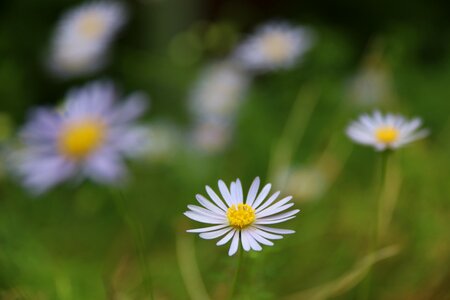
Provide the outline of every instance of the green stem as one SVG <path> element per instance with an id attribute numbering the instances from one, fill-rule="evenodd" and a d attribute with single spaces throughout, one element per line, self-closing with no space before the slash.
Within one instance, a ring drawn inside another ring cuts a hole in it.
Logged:
<path id="1" fill-rule="evenodd" d="M 150 300 L 154 299 L 153 292 L 152 284 L 148 260 L 146 255 L 145 246 L 145 241 L 143 229 L 141 224 L 133 218 L 129 212 L 125 207 L 126 199 L 123 192 L 119 192 L 119 197 L 114 197 L 116 201 L 117 208 L 123 220 L 128 227 L 132 234 L 136 249 L 139 259 L 141 268 L 143 285 L 146 293 Z"/>
<path id="2" fill-rule="evenodd" d="M 380 239 L 379 241 L 380 216 L 380 212 L 382 208 L 382 201 L 383 191 L 386 183 L 387 173 L 387 167 L 390 155 L 391 155 L 390 150 L 385 150 L 379 157 L 379 164 L 378 173 L 374 180 L 376 188 L 374 192 L 377 208 L 375 211 L 376 215 L 372 223 L 370 235 L 371 235 L 370 244 L 370 252 L 373 253 L 379 248 Z M 364 283 L 363 288 L 363 293 L 361 299 L 368 299 L 370 294 L 371 287 L 373 279 L 373 266 L 371 265 L 368 269 L 367 273 L 367 277 Z"/>
<path id="3" fill-rule="evenodd" d="M 299 91 L 298 95 L 294 103 L 280 138 L 279 139 L 275 146 L 269 161 L 268 170 L 268 177 L 270 181 L 283 185 L 284 183 L 282 179 L 280 180 L 279 176 L 291 163 L 295 151 L 298 147 L 312 115 L 319 98 L 314 87 L 312 86 L 307 86 Z"/>
<path id="4" fill-rule="evenodd" d="M 382 232 L 383 215 L 382 215 L 385 210 L 386 201 L 385 192 L 388 176 L 389 166 L 389 162 L 392 155 L 391 150 L 385 150 L 381 155 L 380 178 L 379 186 L 378 191 L 377 203 L 378 207 L 376 232 L 375 233 L 375 247 L 378 248 L 381 242 Z"/>
<path id="5" fill-rule="evenodd" d="M 231 286 L 230 287 L 228 300 L 232 300 L 237 292 L 236 290 L 237 283 L 239 279 L 242 267 L 243 256 L 243 251 L 240 246 L 238 251 L 237 258 L 237 263 Z"/>

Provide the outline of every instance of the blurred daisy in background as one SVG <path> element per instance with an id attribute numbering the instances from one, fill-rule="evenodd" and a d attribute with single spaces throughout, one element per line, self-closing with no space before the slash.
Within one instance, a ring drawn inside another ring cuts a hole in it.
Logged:
<path id="1" fill-rule="evenodd" d="M 70 90 L 60 111 L 44 108 L 36 109 L 24 127 L 21 135 L 25 148 L 13 155 L 14 168 L 23 180 L 23 184 L 33 193 L 41 193 L 57 184 L 70 179 L 80 180 L 84 178 L 89 178 L 99 183 L 112 184 L 120 183 L 126 175 L 126 167 L 123 160 L 123 156 L 134 157 L 142 153 L 148 135 L 146 129 L 135 124 L 136 119 L 144 113 L 147 105 L 146 97 L 139 93 L 132 94 L 122 103 L 116 103 L 118 97 L 114 85 L 109 82 L 95 82 L 82 87 Z"/>
<path id="2" fill-rule="evenodd" d="M 291 25 L 286 22 L 273 22 L 262 25 L 254 33 L 239 45 L 232 56 L 243 68 L 253 71 L 269 71 L 277 69 L 286 69 L 292 67 L 301 57 L 305 52 L 311 48 L 313 40 L 313 35 L 311 31 L 305 28 Z"/>
<path id="3" fill-rule="evenodd" d="M 111 43 L 118 31 L 124 24 L 126 20 L 126 13 L 123 5 L 116 2 L 102 1 L 97 1 L 84 4 L 65 13 L 60 20 L 53 38 L 49 60 L 50 67 L 58 76 L 67 77 L 85 75 L 96 71 L 103 67 L 107 60 L 109 47 Z"/>
<path id="4" fill-rule="evenodd" d="M 248 87 L 250 79 L 248 75 L 241 70 L 235 64 L 225 61 L 212 64 L 205 68 L 201 73 L 193 88 L 189 98 L 190 109 L 194 115 L 199 117 L 210 116 L 230 117 L 234 115 L 243 99 Z"/>
<path id="5" fill-rule="evenodd" d="M 193 117 L 194 123 L 190 136 L 196 149 L 208 153 L 214 153 L 223 150 L 229 143 L 231 139 L 235 120 L 240 106 L 244 100 L 251 78 L 237 66 L 229 61 L 224 61 L 209 65 L 202 71 L 192 90 L 188 100 Z"/>
<path id="6" fill-rule="evenodd" d="M 147 125 L 148 135 L 148 140 L 145 146 L 145 157 L 150 161 L 165 161 L 169 159 L 180 149 L 182 138 L 181 134 L 178 128 L 173 124 L 167 121 L 160 121 Z"/>
<path id="7" fill-rule="evenodd" d="M 347 90 L 350 98 L 354 104 L 361 106 L 372 106 L 390 102 L 394 99 L 394 93 L 392 85 L 392 79 L 390 75 L 389 66 L 385 61 L 381 51 L 376 48 L 367 54 L 362 66 L 354 76 L 347 82 Z"/>
<path id="8" fill-rule="evenodd" d="M 212 226 L 196 229 L 188 230 L 188 232 L 199 233 L 200 237 L 204 239 L 213 239 L 221 237 L 217 245 L 223 245 L 231 241 L 231 243 L 228 253 L 231 256 L 237 252 L 240 243 L 245 251 L 253 250 L 258 252 L 262 250 L 261 244 L 271 246 L 274 244 L 271 240 L 281 239 L 283 234 L 293 234 L 293 230 L 274 228 L 266 225 L 277 224 L 294 218 L 299 211 L 298 209 L 283 212 L 292 207 L 295 203 L 289 203 L 293 197 L 289 196 L 277 201 L 280 192 L 275 192 L 269 198 L 268 196 L 271 189 L 271 184 L 266 184 L 259 193 L 260 180 L 257 176 L 252 184 L 245 200 L 241 183 L 239 179 L 232 183 L 228 188 L 223 181 L 219 180 L 218 185 L 220 192 L 220 196 L 215 193 L 209 186 L 206 186 L 206 191 L 210 198 L 210 200 L 199 194 L 195 195 L 197 200 L 201 206 L 193 205 L 188 205 L 189 210 L 183 214 L 191 219 L 202 223 L 214 225 Z"/>
<path id="9" fill-rule="evenodd" d="M 232 138 L 233 126 L 230 122 L 218 118 L 216 119 L 200 119 L 195 122 L 189 136 L 189 144 L 192 144 L 196 150 L 198 150 L 202 152 L 211 154 L 219 152 L 225 149 L 229 144 Z"/>
<path id="10" fill-rule="evenodd" d="M 329 174 L 326 173 L 317 166 L 313 165 L 304 166 L 292 167 L 287 170 L 288 174 L 286 175 L 285 184 L 285 188 L 288 193 L 293 195 L 298 203 L 303 202 L 313 201 L 318 199 L 324 195 L 328 188 L 330 183 Z"/>
<path id="11" fill-rule="evenodd" d="M 428 135 L 428 130 L 418 130 L 422 124 L 421 119 L 417 118 L 410 120 L 405 119 L 403 116 L 390 114 L 382 115 L 379 111 L 375 111 L 372 115 L 364 114 L 358 120 L 351 123 L 347 129 L 347 135 L 354 141 L 360 144 L 373 146 L 378 151 L 382 151 L 388 149 L 395 149 L 418 139 L 420 139 Z"/>

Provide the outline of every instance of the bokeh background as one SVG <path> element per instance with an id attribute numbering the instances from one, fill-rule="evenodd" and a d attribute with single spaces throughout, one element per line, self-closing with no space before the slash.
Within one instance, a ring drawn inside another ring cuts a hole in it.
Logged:
<path id="1" fill-rule="evenodd" d="M 48 73 L 44 61 L 54 28 L 63 11 L 82 3 L 78 1 L 23 1 L 0 1 L 0 150 L 5 153 L 15 142 L 17 130 L 26 119 L 29 109 L 38 105 L 58 105 L 68 89 L 98 78 L 110 78 L 125 92 L 143 90 L 151 97 L 151 108 L 143 120 L 149 124 L 168 125 L 174 139 L 160 154 L 150 153 L 142 160 L 129 163 L 131 176 L 127 187 L 120 190 L 85 182 L 78 186 L 64 185 L 36 198 L 31 196 L 9 173 L 3 159 L 0 165 L 0 299 L 147 299 L 150 284 L 156 299 L 205 299 L 205 290 L 211 299 L 225 299 L 236 263 L 235 258 L 226 256 L 227 249 L 184 232 L 197 225 L 182 215 L 197 193 L 204 193 L 204 185 L 215 185 L 220 178 L 228 182 L 239 177 L 247 188 L 255 176 L 261 176 L 263 182 L 272 182 L 286 194 L 293 194 L 301 214 L 283 227 L 298 231 L 259 253 L 250 253 L 245 259 L 244 272 L 237 285 L 239 299 L 450 299 L 450 188 L 448 181 L 450 174 L 450 5 L 445 1 L 236 1 L 146 0 L 128 2 L 129 21 L 113 44 L 110 64 L 98 73 L 62 81 Z M 310 27 L 316 34 L 314 46 L 293 68 L 260 75 L 254 78 L 238 111 L 231 142 L 215 153 L 196 151 L 188 133 L 193 121 L 187 101 L 191 90 L 202 69 L 209 63 L 226 57 L 239 42 L 260 24 L 271 20 L 283 20 Z M 374 263 L 373 229 L 377 208 L 376 195 L 379 155 L 370 148 L 353 145 L 345 135 L 346 125 L 359 114 L 377 109 L 421 117 L 431 132 L 430 136 L 395 153 L 391 169 L 390 190 L 396 205 L 382 246 L 398 246 L 396 254 Z"/>

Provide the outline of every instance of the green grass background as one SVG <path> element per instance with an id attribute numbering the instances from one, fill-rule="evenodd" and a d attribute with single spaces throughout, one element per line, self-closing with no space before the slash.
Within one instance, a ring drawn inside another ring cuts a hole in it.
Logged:
<path id="1" fill-rule="evenodd" d="M 168 119 L 185 131 L 191 125 L 186 100 L 190 86 L 203 65 L 212 60 L 224 57 L 243 36 L 261 21 L 284 18 L 312 26 L 317 32 L 316 45 L 294 69 L 256 77 L 239 112 L 233 142 L 223 153 L 207 156 L 190 151 L 188 145 L 182 146 L 167 160 L 130 163 L 132 179 L 126 188 L 120 190 L 84 183 L 79 186 L 62 186 L 36 199 L 31 197 L 1 167 L 0 192 L 0 299 L 147 299 L 150 284 L 157 299 L 190 299 L 181 270 L 199 271 L 211 299 L 225 299 L 236 264 L 236 257 L 227 257 L 227 248 L 185 233 L 185 229 L 198 226 L 182 215 L 187 204 L 195 203 L 195 193 L 204 193 L 204 185 L 216 185 L 218 178 L 229 182 L 239 177 L 247 189 L 255 176 L 271 182 L 269 166 L 289 118 L 302 118 L 291 113 L 295 104 L 307 107 L 309 100 L 315 103 L 299 146 L 287 145 L 293 154 L 291 165 L 314 165 L 325 150 L 341 168 L 325 193 L 313 201 L 295 199 L 301 214 L 281 227 L 296 229 L 297 233 L 277 242 L 275 246 L 244 257 L 244 269 L 238 281 L 236 299 L 283 299 L 312 288 L 327 292 L 329 282 L 351 272 L 365 256 L 373 251 L 373 229 L 377 214 L 376 184 L 379 155 L 369 148 L 353 145 L 344 134 L 346 125 L 359 114 L 376 108 L 421 117 L 431 132 L 429 137 L 396 152 L 393 159 L 400 173 L 401 185 L 392 221 L 380 246 L 399 245 L 399 253 L 374 265 L 370 273 L 341 291 L 328 295 L 333 299 L 450 299 L 450 240 L 449 235 L 450 197 L 450 105 L 450 39 L 445 2 L 408 4 L 409 12 L 403 12 L 401 4 L 368 3 L 365 10 L 356 7 L 357 1 L 341 2 L 342 10 L 334 10 L 337 4 L 304 2 L 299 3 L 216 1 L 181 1 L 169 0 L 129 2 L 130 22 L 115 43 L 112 61 L 104 71 L 91 77 L 67 81 L 57 81 L 46 73 L 41 61 L 59 15 L 76 1 L 6 1 L 0 4 L 0 103 L 3 149 L 26 118 L 28 109 L 35 105 L 52 105 L 59 102 L 67 89 L 95 78 L 111 78 L 127 92 L 139 89 L 148 92 L 152 99 L 152 108 L 145 117 L 146 121 Z M 385 68 L 393 96 L 378 105 L 360 105 L 351 100 L 347 89 L 348 81 L 374 55 Z M 316 95 L 313 100 L 296 96 L 306 92 Z M 324 172 L 332 172 L 334 165 L 325 163 Z"/>

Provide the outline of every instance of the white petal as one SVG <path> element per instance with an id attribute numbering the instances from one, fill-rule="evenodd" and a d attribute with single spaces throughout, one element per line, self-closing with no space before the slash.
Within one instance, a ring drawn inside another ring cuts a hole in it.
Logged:
<path id="1" fill-rule="evenodd" d="M 278 191 L 272 195 L 266 202 L 255 210 L 255 212 L 258 212 L 262 210 L 268 206 L 277 199 L 280 193 L 280 191 Z"/>
<path id="2" fill-rule="evenodd" d="M 215 224 L 224 224 L 226 223 L 222 220 L 216 218 L 208 217 L 205 216 L 194 212 L 189 211 L 184 213 L 184 215 L 185 215 L 191 219 L 202 223 Z"/>
<path id="3" fill-rule="evenodd" d="M 293 230 L 283 229 L 270 227 L 259 225 L 255 225 L 254 227 L 261 229 L 265 231 L 280 234 L 292 234 L 296 232 Z"/>
<path id="4" fill-rule="evenodd" d="M 266 184 L 256 199 L 252 207 L 254 208 L 252 209 L 256 209 L 266 197 L 270 191 L 271 187 L 271 186 L 270 182 L 269 184 Z"/>
<path id="5" fill-rule="evenodd" d="M 220 246 L 226 244 L 234 235 L 236 231 L 234 228 L 233 230 L 226 235 L 220 240 L 215 244 L 218 246 Z"/>
<path id="6" fill-rule="evenodd" d="M 294 205 L 294 203 L 289 203 L 285 205 L 282 205 L 284 206 L 274 208 L 270 207 L 260 213 L 257 213 L 256 216 L 258 218 L 262 218 L 264 217 L 273 215 L 288 209 Z"/>
<path id="7" fill-rule="evenodd" d="M 281 206 L 288 202 L 292 199 L 292 196 L 288 196 L 286 197 L 275 203 L 275 204 L 268 208 L 266 209 L 276 208 Z M 264 206 L 268 206 L 267 204 L 268 200 L 264 205 L 257 209 L 256 212 L 264 212 Z M 270 198 L 269 200 L 271 200 Z"/>
<path id="8" fill-rule="evenodd" d="M 206 199 L 206 198 L 199 194 L 197 194 L 196 197 L 197 201 L 206 208 L 220 215 L 222 215 L 226 212 L 224 211 Z"/>
<path id="9" fill-rule="evenodd" d="M 235 233 L 232 240 L 229 250 L 228 255 L 231 256 L 235 254 L 237 252 L 239 244 L 239 231 L 235 231 Z"/>
<path id="10" fill-rule="evenodd" d="M 218 237 L 222 236 L 232 230 L 234 228 L 229 227 L 227 228 L 226 228 L 215 231 L 203 233 L 199 233 L 201 234 L 199 236 L 204 239 L 214 239 Z"/>
<path id="11" fill-rule="evenodd" d="M 278 235 L 266 232 L 262 230 L 255 227 L 255 232 L 259 235 L 267 239 L 272 240 L 282 239 L 283 237 L 282 235 Z"/>
<path id="12" fill-rule="evenodd" d="M 242 246 L 245 251 L 249 251 L 250 249 L 250 244 L 248 240 L 248 235 L 245 231 L 244 229 L 242 232 L 241 230 L 241 242 Z"/>
<path id="13" fill-rule="evenodd" d="M 255 222 L 256 225 L 263 224 L 274 224 L 284 222 L 291 219 L 295 218 L 295 216 L 291 217 L 290 217 L 282 219 L 271 219 L 269 220 L 265 219 L 259 220 Z"/>
<path id="14" fill-rule="evenodd" d="M 251 185 L 251 186 L 248 193 L 246 203 L 247 204 L 251 207 L 255 199 L 259 188 L 260 182 L 260 181 L 259 177 L 256 177 Z"/>
<path id="15" fill-rule="evenodd" d="M 220 192 L 221 192 L 222 196 L 229 207 L 233 205 L 234 203 L 234 202 L 231 197 L 231 195 L 228 189 L 228 188 L 225 183 L 221 180 L 219 180 L 218 184 Z"/>
<path id="16" fill-rule="evenodd" d="M 218 214 L 210 210 L 194 205 L 188 205 L 187 207 L 192 211 L 204 215 L 208 217 L 213 217 L 219 219 L 224 219 L 225 221 L 225 215 L 222 213 Z"/>
<path id="17" fill-rule="evenodd" d="M 246 230 L 242 232 L 244 233 L 242 234 L 246 234 L 247 240 L 250 246 L 250 248 L 256 251 L 261 251 L 262 249 L 262 248 L 259 244 L 253 237 L 249 231 L 250 230 Z"/>
<path id="18" fill-rule="evenodd" d="M 232 202 L 235 206 L 236 205 L 240 202 L 237 201 L 237 190 L 236 183 L 234 182 L 232 182 L 230 186 L 230 191 Z"/>
<path id="19" fill-rule="evenodd" d="M 236 198 L 238 202 L 239 203 L 243 203 L 243 194 L 242 185 L 239 179 L 237 179 L 236 184 Z"/>
<path id="20" fill-rule="evenodd" d="M 224 225 L 219 225 L 207 227 L 200 228 L 187 230 L 187 232 L 192 233 L 198 233 L 211 231 L 221 229 L 229 225 L 222 224 Z"/>
<path id="21" fill-rule="evenodd" d="M 206 190 L 211 199 L 213 200 L 216 205 L 217 205 L 225 211 L 227 211 L 227 208 L 223 202 L 212 189 L 208 186 L 206 186 Z"/>
<path id="22" fill-rule="evenodd" d="M 267 220 L 275 220 L 287 218 L 293 216 L 299 212 L 301 210 L 296 209 L 288 212 L 263 218 L 259 219 L 258 220 L 258 221 Z"/>
<path id="23" fill-rule="evenodd" d="M 265 238 L 258 234 L 254 228 L 249 228 L 251 229 L 248 229 L 249 234 L 257 241 L 262 244 L 265 245 L 269 246 L 273 246 L 274 244 L 273 242 Z"/>

